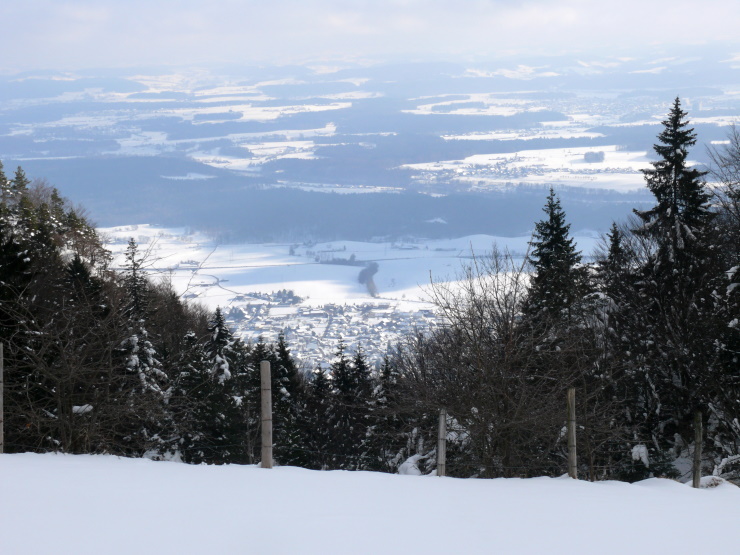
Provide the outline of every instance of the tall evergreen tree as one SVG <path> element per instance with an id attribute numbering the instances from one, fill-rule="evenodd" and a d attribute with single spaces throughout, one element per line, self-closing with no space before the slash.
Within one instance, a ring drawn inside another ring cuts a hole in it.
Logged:
<path id="1" fill-rule="evenodd" d="M 375 377 L 369 405 L 367 438 L 368 450 L 368 469 L 378 471 L 395 472 L 400 464 L 407 458 L 405 451 L 407 444 L 407 438 L 399 412 L 399 374 L 397 366 L 390 356 L 386 354 Z"/>
<path id="2" fill-rule="evenodd" d="M 529 257 L 533 267 L 530 292 L 525 308 L 525 314 L 531 317 L 557 320 L 569 315 L 574 304 L 581 299 L 587 290 L 588 275 L 585 268 L 581 266 L 581 254 L 576 249 L 573 239 L 569 236 L 570 224 L 566 223 L 565 215 L 559 199 L 551 187 L 544 210 L 546 215 L 544 219 L 536 223 L 531 244 L 532 250 Z"/>
<path id="3" fill-rule="evenodd" d="M 367 361 L 362 345 L 358 345 L 353 360 L 351 367 L 351 371 L 355 397 L 359 406 L 366 405 L 372 393 L 372 384 L 370 368 Z"/>
<path id="4" fill-rule="evenodd" d="M 30 184 L 30 180 L 26 176 L 25 172 L 21 166 L 18 166 L 15 173 L 13 180 L 11 182 L 11 187 L 13 191 L 17 196 L 21 196 L 25 194 Z"/>
<path id="5" fill-rule="evenodd" d="M 712 238 L 715 214 L 710 211 L 709 195 L 702 180 L 704 173 L 687 165 L 688 149 L 696 143 L 696 136 L 689 125 L 679 99 L 675 99 L 654 149 L 658 157 L 651 169 L 644 170 L 646 184 L 657 202 L 652 209 L 636 212 L 642 223 L 634 232 L 649 241 L 652 247 L 644 264 L 638 268 L 636 278 L 637 298 L 626 333 L 631 342 L 630 371 L 642 404 L 638 412 L 642 424 L 641 439 L 671 450 L 676 454 L 693 440 L 692 422 L 698 413 L 706 419 L 708 407 L 716 404 L 722 368 L 717 338 L 721 336 L 717 315 L 721 309 L 716 292 L 725 280 Z"/>
<path id="6" fill-rule="evenodd" d="M 330 444 L 332 459 L 331 467 L 337 469 L 352 469 L 355 459 L 353 455 L 354 449 L 354 379 L 350 360 L 346 353 L 346 347 L 341 337 L 335 356 L 330 368 L 331 378 L 331 400 L 327 424 L 331 431 Z"/>
<path id="7" fill-rule="evenodd" d="M 367 465 L 367 445 L 368 417 L 371 400 L 371 384 L 369 368 L 361 347 L 358 348 L 353 359 L 347 356 L 344 344 L 341 340 L 331 367 L 332 383 L 332 397 L 330 425 L 332 430 L 332 445 L 336 468 L 352 470 L 364 469 Z"/>
<path id="8" fill-rule="evenodd" d="M 284 334 L 280 333 L 274 349 L 274 360 L 271 373 L 273 393 L 273 413 L 275 448 L 274 456 L 280 464 L 292 465 L 302 460 L 301 441 L 299 423 L 304 407 L 304 384 L 291 353 Z"/>
<path id="9" fill-rule="evenodd" d="M 653 146 L 659 160 L 652 162 L 653 168 L 643 170 L 647 187 L 655 195 L 656 204 L 653 208 L 643 211 L 635 211 L 644 224 L 638 232 L 655 238 L 658 244 L 655 263 L 676 266 L 692 264 L 685 257 L 695 258 L 706 245 L 706 234 L 708 225 L 715 216 L 710 210 L 708 193 L 702 179 L 706 173 L 687 165 L 688 149 L 696 144 L 696 136 L 693 129 L 688 127 L 687 113 L 681 109 L 680 100 L 677 96 L 667 118 L 662 123 L 664 127 L 658 137 L 659 143 Z"/>
<path id="10" fill-rule="evenodd" d="M 138 246 L 134 240 L 130 239 L 126 253 L 126 264 L 124 268 L 123 281 L 125 296 L 123 311 L 128 329 L 128 337 L 120 344 L 120 353 L 125 370 L 135 381 L 125 388 L 130 396 L 138 401 L 147 400 L 139 406 L 132 400 L 129 427 L 138 429 L 135 434 L 131 434 L 133 452 L 145 446 L 151 449 L 167 449 L 162 443 L 161 429 L 167 395 L 167 376 L 162 369 L 156 350 L 151 338 L 148 324 L 150 292 L 150 286 L 143 269 L 143 261 L 138 252 Z"/>
<path id="11" fill-rule="evenodd" d="M 241 343 L 228 329 L 221 310 L 217 308 L 209 324 L 207 337 L 201 343 L 193 332 L 188 332 L 184 339 L 179 359 L 180 372 L 175 380 L 171 404 L 175 413 L 180 435 L 180 452 L 184 462 L 216 464 L 249 462 L 248 445 L 251 438 L 248 433 L 246 420 L 248 405 L 244 383 L 246 361 Z"/>
<path id="12" fill-rule="evenodd" d="M 217 391 L 216 381 L 211 373 L 208 354 L 204 345 L 193 332 L 188 332 L 182 340 L 182 345 L 179 351 L 177 365 L 180 371 L 173 378 L 172 392 L 170 398 L 169 407 L 176 425 L 178 437 L 177 448 L 183 462 L 195 464 L 213 462 L 218 459 L 213 442 L 214 428 L 219 424 L 218 409 L 213 401 Z"/>
<path id="13" fill-rule="evenodd" d="M 209 336 L 206 347 L 211 386 L 211 390 L 207 405 L 211 418 L 208 434 L 208 439 L 211 445 L 211 459 L 205 462 L 223 463 L 228 462 L 246 462 L 246 442 L 244 426 L 245 404 L 244 394 L 240 390 L 238 376 L 242 373 L 238 367 L 239 361 L 239 340 L 235 338 L 227 326 L 221 310 L 217 308 L 209 326 Z"/>
<path id="14" fill-rule="evenodd" d="M 617 300 L 620 295 L 619 293 L 625 284 L 625 280 L 629 270 L 629 256 L 624 244 L 624 235 L 617 224 L 613 223 L 609 231 L 606 236 L 608 242 L 606 255 L 600 262 L 598 266 L 598 278 L 602 289 L 612 301 Z"/>
<path id="15" fill-rule="evenodd" d="M 208 343 L 208 352 L 211 362 L 210 372 L 214 378 L 219 384 L 223 384 L 231 378 L 231 374 L 227 351 L 231 346 L 233 339 L 231 331 L 228 328 L 220 308 L 221 307 L 217 307 L 209 327 L 210 337 Z"/>
<path id="16" fill-rule="evenodd" d="M 296 463 L 307 468 L 322 470 L 337 468 L 336 463 L 332 454 L 334 448 L 332 440 L 333 432 L 331 426 L 332 400 L 331 383 L 326 373 L 322 367 L 318 366 L 313 372 L 307 386 L 307 392 L 303 416 L 300 422 L 301 449 L 295 451 L 302 456 Z"/>
<path id="17" fill-rule="evenodd" d="M 134 239 L 130 237 L 125 255 L 126 262 L 124 272 L 123 283 L 127 293 L 127 310 L 131 318 L 135 320 L 143 319 L 147 314 L 149 307 L 148 298 L 149 286 L 143 266 L 143 260 L 140 255 L 138 245 Z"/>

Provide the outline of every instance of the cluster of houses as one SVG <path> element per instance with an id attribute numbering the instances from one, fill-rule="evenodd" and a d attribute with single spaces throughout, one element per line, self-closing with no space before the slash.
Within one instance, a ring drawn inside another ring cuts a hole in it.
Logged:
<path id="1" fill-rule="evenodd" d="M 420 331 L 427 331 L 437 323 L 437 317 L 432 309 L 423 305 L 417 308 L 409 304 L 394 303 L 326 304 L 319 306 L 307 306 L 300 303 L 252 298 L 247 295 L 232 299 L 231 307 L 225 312 L 227 321 L 236 335 L 247 341 L 255 342 L 261 337 L 267 342 L 273 342 L 282 333 L 296 358 L 309 370 L 319 365 L 328 366 L 332 361 L 341 340 L 351 356 L 360 346 L 370 362 L 378 363 L 387 352 L 406 335 Z"/>

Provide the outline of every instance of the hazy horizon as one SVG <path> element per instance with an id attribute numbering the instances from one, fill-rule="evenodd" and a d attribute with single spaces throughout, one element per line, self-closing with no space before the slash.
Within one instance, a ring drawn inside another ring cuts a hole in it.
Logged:
<path id="1" fill-rule="evenodd" d="M 280 0 L 269 4 L 251 1 L 216 0 L 207 4 L 169 0 L 114 2 L 110 0 L 73 0 L 60 3 L 47 0 L 33 0 L 22 3 L 4 3 L 0 8 L 5 33 L 0 35 L 0 47 L 13 54 L 0 65 L 4 74 L 29 70 L 74 70 L 155 65 L 275 64 L 358 63 L 433 60 L 478 60 L 564 54 L 575 54 L 620 57 L 649 48 L 670 57 L 688 47 L 723 43 L 729 51 L 740 50 L 735 24 L 740 18 L 740 5 L 721 0 L 707 0 L 698 10 L 696 3 L 685 1 L 594 3 L 581 0 L 486 1 L 454 2 L 446 0 L 312 1 Z M 740 61 L 740 57 L 733 53 L 727 62 Z"/>

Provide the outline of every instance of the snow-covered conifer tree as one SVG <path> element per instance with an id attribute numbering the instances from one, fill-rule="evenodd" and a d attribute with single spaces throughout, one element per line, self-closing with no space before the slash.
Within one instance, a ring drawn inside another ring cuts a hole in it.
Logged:
<path id="1" fill-rule="evenodd" d="M 565 215 L 559 199 L 551 187 L 544 210 L 546 215 L 544 219 L 536 223 L 531 243 L 532 249 L 529 257 L 533 267 L 530 291 L 524 311 L 529 318 L 555 321 L 571 315 L 572 309 L 584 296 L 588 289 L 588 275 L 585 268 L 581 265 L 581 254 L 576 249 L 573 238 L 569 236 L 570 224 L 566 223 Z"/>
<path id="2" fill-rule="evenodd" d="M 638 440 L 655 447 L 655 457 L 661 449 L 671 448 L 675 456 L 693 441 L 693 419 L 699 413 L 706 420 L 710 407 L 716 403 L 723 370 L 717 340 L 721 335 L 719 313 L 722 309 L 718 292 L 725 281 L 717 249 L 713 239 L 715 214 L 710 208 L 709 197 L 703 179 L 704 173 L 688 164 L 689 148 L 696 143 L 696 136 L 677 97 L 666 119 L 654 149 L 658 159 L 644 173 L 646 184 L 655 197 L 656 204 L 648 210 L 635 211 L 641 223 L 633 232 L 648 243 L 646 259 L 636 270 L 635 283 L 636 295 L 624 333 L 629 337 L 630 361 L 628 372 L 637 390 L 640 406 L 635 407 L 634 414 L 643 426 Z"/>

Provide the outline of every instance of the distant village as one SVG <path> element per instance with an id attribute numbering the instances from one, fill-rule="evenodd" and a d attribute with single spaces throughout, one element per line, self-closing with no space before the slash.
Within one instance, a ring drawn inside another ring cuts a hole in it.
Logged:
<path id="1" fill-rule="evenodd" d="M 279 334 L 283 333 L 295 357 L 309 370 L 319 365 L 330 364 L 341 339 L 351 355 L 361 346 L 370 361 L 379 364 L 385 354 L 405 335 L 417 331 L 427 331 L 439 321 L 431 308 L 405 310 L 396 303 L 327 304 L 317 307 L 302 306 L 302 299 L 290 291 L 282 290 L 272 294 L 254 293 L 238 295 L 232 299 L 231 307 L 225 312 L 228 322 L 234 333 L 246 341 L 256 342 L 261 336 L 267 343 L 276 340 Z"/>

